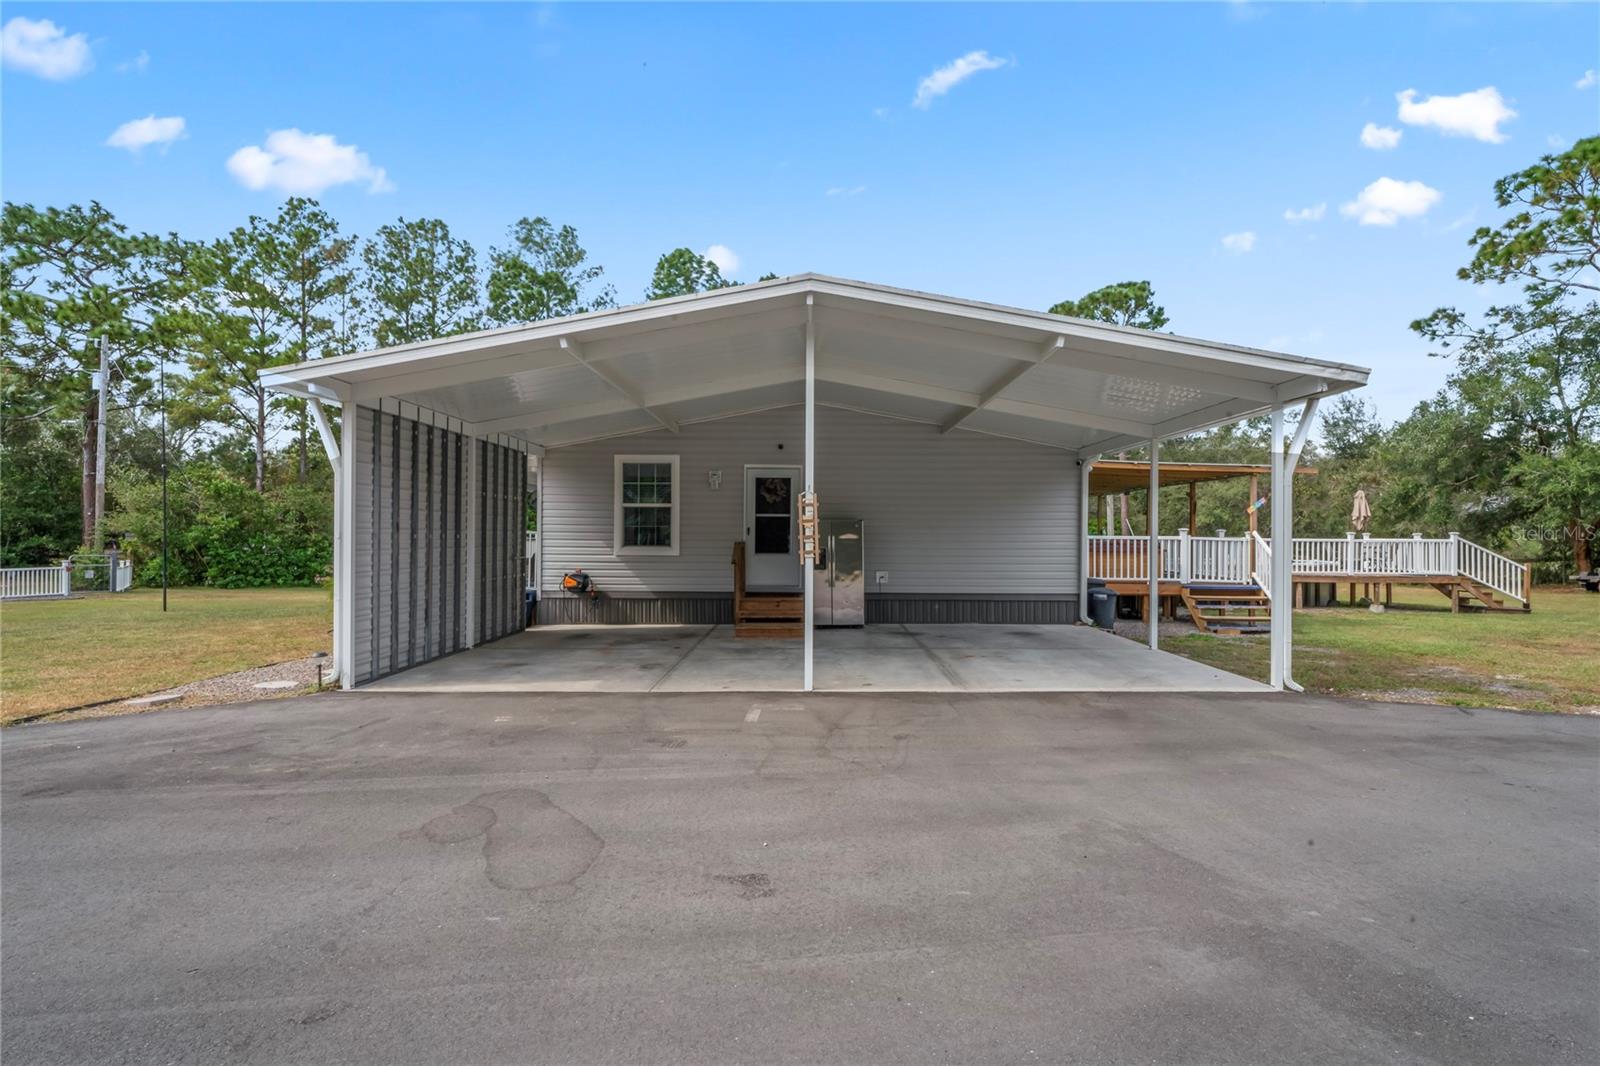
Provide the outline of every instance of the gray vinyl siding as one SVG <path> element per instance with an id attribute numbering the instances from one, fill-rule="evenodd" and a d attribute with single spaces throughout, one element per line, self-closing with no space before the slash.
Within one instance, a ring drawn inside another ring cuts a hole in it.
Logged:
<path id="1" fill-rule="evenodd" d="M 522 501 L 526 488 L 526 459 L 519 450 L 465 437 L 445 425 L 362 407 L 356 410 L 353 440 L 356 449 L 350 541 L 353 621 L 352 668 L 358 684 L 464 649 L 469 641 L 490 641 L 522 628 Z M 469 530 L 480 531 L 492 550 L 473 554 L 467 551 Z M 474 478 L 475 463 L 492 465 L 496 479 Z M 469 602 L 470 590 L 477 592 L 481 613 Z M 469 555 L 476 560 L 476 573 L 468 574 Z"/>
<path id="2" fill-rule="evenodd" d="M 1057 449 L 971 433 L 941 434 L 938 427 L 823 407 L 817 412 L 817 489 L 823 515 L 860 517 L 865 521 L 868 592 L 878 569 L 890 574 L 882 593 L 997 598 L 1076 597 L 1078 536 L 1078 468 L 1072 455 Z M 560 597 L 561 574 L 582 567 L 607 595 L 663 597 L 732 590 L 731 548 L 743 535 L 743 482 L 745 465 L 801 465 L 804 455 L 803 408 L 788 408 L 684 427 L 675 435 L 664 431 L 551 450 L 544 458 L 541 526 L 545 598 Z M 620 454 L 674 454 L 680 457 L 679 555 L 673 556 L 613 555 L 613 456 Z M 722 470 L 721 489 L 709 487 L 710 470 Z"/>

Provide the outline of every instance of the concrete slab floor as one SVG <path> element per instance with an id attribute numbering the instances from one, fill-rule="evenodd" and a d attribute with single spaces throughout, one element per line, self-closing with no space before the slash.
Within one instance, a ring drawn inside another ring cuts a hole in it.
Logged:
<path id="1" fill-rule="evenodd" d="M 823 691 L 943 692 L 1114 691 L 1149 692 L 1209 691 L 1266 692 L 1259 683 L 1088 627 L 1031 625 L 877 625 L 854 629 L 817 629 L 814 662 L 816 689 Z M 731 626 L 550 626 L 538 628 L 374 682 L 369 689 L 396 692 L 671 692 L 797 691 L 801 686 L 803 651 L 801 641 L 736 639 Z"/>

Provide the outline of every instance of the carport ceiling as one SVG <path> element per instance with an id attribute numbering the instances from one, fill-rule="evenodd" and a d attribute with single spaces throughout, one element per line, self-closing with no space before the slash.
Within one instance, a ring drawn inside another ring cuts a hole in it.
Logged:
<path id="1" fill-rule="evenodd" d="M 1360 367 L 811 274 L 300 364 L 264 374 L 270 386 L 292 394 L 364 404 L 398 399 L 462 421 L 473 434 L 503 434 L 548 449 L 803 403 L 807 319 L 816 337 L 816 402 L 935 425 L 944 430 L 1018 438 L 1087 455 L 1203 429 L 1307 398 L 1358 388 L 1369 374 Z"/>

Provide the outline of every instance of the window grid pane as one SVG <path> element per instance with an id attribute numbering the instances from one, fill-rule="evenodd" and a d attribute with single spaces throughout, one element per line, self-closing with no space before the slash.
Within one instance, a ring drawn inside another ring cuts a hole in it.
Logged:
<path id="1" fill-rule="evenodd" d="M 671 508 L 662 506 L 625 506 L 623 510 L 624 532 L 623 544 L 629 547 L 671 547 Z"/>
<path id="2" fill-rule="evenodd" d="M 626 504 L 670 504 L 672 500 L 672 469 L 669 463 L 623 463 L 622 501 Z"/>

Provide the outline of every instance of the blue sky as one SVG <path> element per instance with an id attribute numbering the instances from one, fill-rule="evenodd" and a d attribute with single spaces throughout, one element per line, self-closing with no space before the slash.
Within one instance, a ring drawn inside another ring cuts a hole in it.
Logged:
<path id="1" fill-rule="evenodd" d="M 574 226 L 625 302 L 640 299 L 656 256 L 677 245 L 732 250 L 739 280 L 811 270 L 1039 309 L 1111 281 L 1150 278 L 1179 332 L 1372 366 L 1370 397 L 1389 420 L 1437 390 L 1445 371 L 1406 326 L 1442 303 L 1481 308 L 1495 296 L 1455 280 L 1472 226 L 1495 220 L 1492 181 L 1599 127 L 1600 5 L 698 5 L 78 5 L 7 3 L 1 112 L 4 198 L 47 205 L 99 199 L 133 227 L 213 237 L 308 184 L 348 230 L 364 233 L 397 216 L 439 216 L 485 252 L 518 216 L 542 214 Z"/>

